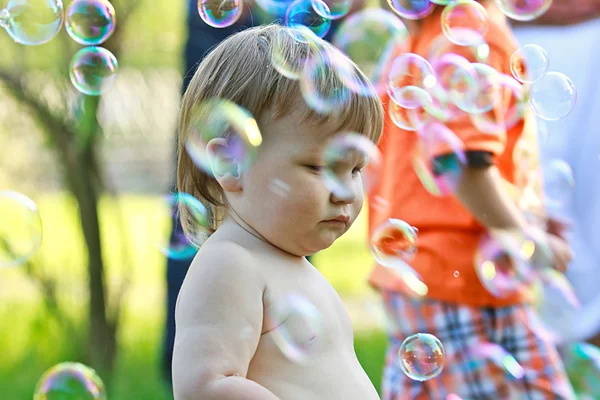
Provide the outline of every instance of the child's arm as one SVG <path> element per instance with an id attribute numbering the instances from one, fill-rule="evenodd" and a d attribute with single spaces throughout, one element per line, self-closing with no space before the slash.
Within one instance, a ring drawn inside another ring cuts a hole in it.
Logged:
<path id="1" fill-rule="evenodd" d="M 251 360 L 257 347 L 262 330 L 263 308 L 262 302 L 264 283 L 248 260 L 252 260 L 246 250 L 233 244 L 213 244 L 210 249 L 206 248 L 201 257 L 195 259 L 179 295 L 176 310 L 176 334 L 173 361 L 173 387 L 175 400 L 279 400 L 274 394 L 257 383 L 245 378 Z"/>

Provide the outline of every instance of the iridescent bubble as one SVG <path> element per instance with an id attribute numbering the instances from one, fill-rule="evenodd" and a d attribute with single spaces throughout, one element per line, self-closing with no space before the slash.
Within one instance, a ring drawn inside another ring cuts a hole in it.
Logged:
<path id="1" fill-rule="evenodd" d="M 333 20 L 341 18 L 348 14 L 352 6 L 352 0 L 312 0 L 313 4 L 314 11 L 318 14 L 324 18 Z M 321 3 L 323 3 L 328 7 L 323 7 Z"/>
<path id="2" fill-rule="evenodd" d="M 519 81 L 525 83 L 532 83 L 540 79 L 548 72 L 549 66 L 549 60 L 546 51 L 540 46 L 533 44 L 528 44 L 521 47 L 512 54 L 510 61 L 510 67 L 512 75 Z"/>
<path id="3" fill-rule="evenodd" d="M 368 137 L 355 133 L 346 133 L 335 135 L 327 145 L 324 154 L 325 168 L 322 176 L 326 185 L 331 192 L 341 197 L 346 197 L 352 194 L 355 188 L 349 187 L 352 185 L 344 174 L 348 166 L 354 167 L 356 163 L 359 168 L 365 193 L 369 193 L 376 184 L 378 176 L 380 176 L 379 169 L 381 161 L 381 156 L 377 147 Z"/>
<path id="4" fill-rule="evenodd" d="M 87 95 L 96 96 L 103 94 L 111 88 L 116 78 L 118 69 L 118 63 L 116 57 L 108 50 L 104 48 L 96 46 L 81 48 L 72 58 L 69 71 L 71 81 L 77 90 Z"/>
<path id="5" fill-rule="evenodd" d="M 515 379 L 522 379 L 525 374 L 524 368 L 520 365 L 516 359 L 501 346 L 497 344 L 488 342 L 479 343 L 470 350 L 470 354 L 476 361 L 477 359 L 484 360 L 489 360 L 493 362 L 510 376 Z"/>
<path id="6" fill-rule="evenodd" d="M 545 120 L 558 120 L 563 118 L 570 114 L 576 105 L 577 95 L 576 89 L 572 81 L 564 74 L 557 72 L 549 72 L 531 85 L 530 92 L 530 104 L 531 108 L 536 115 Z"/>
<path id="7" fill-rule="evenodd" d="M 80 363 L 69 362 L 65 362 L 56 365 L 45 372 L 37 383 L 34 396 L 34 400 L 59 400 L 74 399 L 81 400 L 107 400 L 105 385 L 101 379 L 93 369 Z"/>
<path id="8" fill-rule="evenodd" d="M 433 120 L 433 116 L 427 111 L 425 107 L 419 107 L 412 109 L 402 107 L 394 101 L 391 98 L 388 103 L 388 113 L 392 122 L 401 129 L 408 131 L 416 131 L 429 122 Z"/>
<path id="9" fill-rule="evenodd" d="M 544 162 L 542 169 L 544 172 L 543 178 L 544 186 L 545 202 L 548 207 L 554 210 L 564 207 L 568 204 L 573 194 L 573 190 L 575 186 L 575 182 L 573 172 L 571 167 L 566 161 L 559 159 L 552 159 Z"/>
<path id="10" fill-rule="evenodd" d="M 470 114 L 470 119 L 479 131 L 492 134 L 502 135 L 522 120 L 528 109 L 526 93 L 522 85 L 513 78 L 505 74 L 499 74 L 496 78 L 500 107 L 478 114 Z M 505 110 L 503 113 L 499 110 Z"/>
<path id="11" fill-rule="evenodd" d="M 424 177 L 430 177 L 423 184 L 428 191 L 432 191 L 434 195 L 443 196 L 455 192 L 462 175 L 463 169 L 466 163 L 465 147 L 463 143 L 450 129 L 440 122 L 434 121 L 425 125 L 418 131 L 420 138 L 420 142 L 416 149 L 416 154 L 419 159 L 413 166 L 419 169 L 425 168 L 426 171 L 416 170 L 417 176 L 421 179 Z"/>
<path id="12" fill-rule="evenodd" d="M 481 282 L 488 292 L 495 296 L 500 298 L 519 293 L 529 293 L 529 287 L 538 277 L 535 270 L 533 257 L 539 245 L 537 241 L 522 234 L 508 231 L 496 231 L 493 235 L 485 234 L 481 239 L 474 260 L 476 272 Z M 549 256 L 548 249 L 541 247 L 539 251 L 545 252 Z"/>
<path id="13" fill-rule="evenodd" d="M 484 36 L 488 29 L 487 12 L 483 6 L 474 0 L 458 0 L 451 3 L 444 8 L 441 18 L 442 26 L 442 30 L 445 36 L 453 43 L 460 46 L 467 46 L 476 45 L 482 43 Z"/>
<path id="14" fill-rule="evenodd" d="M 367 8 L 351 15 L 342 22 L 336 32 L 333 42 L 335 46 L 356 63 L 377 89 L 379 94 L 383 94 L 387 89 L 387 78 L 383 76 L 395 53 L 405 45 L 409 36 L 408 31 L 402 21 L 392 13 L 378 8 Z"/>
<path id="15" fill-rule="evenodd" d="M 274 68 L 282 75 L 290 79 L 297 80 L 301 78 L 307 63 L 311 58 L 313 54 L 323 50 L 320 40 L 312 31 L 305 27 L 299 26 L 281 35 L 276 36 L 273 42 L 271 50 L 271 61 Z M 306 46 L 308 51 L 304 54 L 297 51 L 293 51 L 294 47 L 289 44 L 293 43 L 297 46 Z"/>
<path id="16" fill-rule="evenodd" d="M 530 21 L 544 14 L 552 4 L 552 0 L 495 0 L 497 5 L 506 16 L 512 19 L 520 21 Z"/>
<path id="17" fill-rule="evenodd" d="M 184 144 L 185 148 L 195 165 L 205 173 L 212 175 L 214 171 L 226 172 L 233 168 L 237 174 L 247 171 L 254 162 L 259 148 L 262 142 L 262 137 L 256 121 L 248 111 L 227 100 L 217 99 L 209 99 L 195 106 L 190 115 L 190 131 Z M 223 139 L 225 143 L 211 142 L 215 145 L 213 153 L 209 152 L 208 146 L 212 139 Z"/>
<path id="18" fill-rule="evenodd" d="M 28 197 L 20 193 L 12 191 L 0 191 L 0 268 L 17 266 L 27 262 L 38 250 L 42 241 L 42 226 L 41 219 L 36 204 Z"/>
<path id="19" fill-rule="evenodd" d="M 115 10 L 112 4 L 107 0 L 75 0 L 69 6 L 67 10 L 65 24 L 67 32 L 72 39 L 83 45 L 99 45 L 106 41 L 114 32 L 116 25 L 116 19 Z"/>
<path id="20" fill-rule="evenodd" d="M 269 334 L 284 356 L 295 363 L 307 363 L 318 348 L 325 344 L 320 338 L 325 334 L 323 330 L 323 316 L 318 308 L 304 296 L 298 293 L 291 293 L 273 299 L 265 312 Z"/>
<path id="21" fill-rule="evenodd" d="M 309 29 L 317 36 L 323 38 L 328 32 L 331 26 L 331 20 L 322 16 L 331 12 L 326 3 L 321 0 L 296 0 L 288 7 L 285 21 L 287 26 L 294 28 L 299 27 L 305 27 Z M 319 9 L 319 12 L 314 10 Z"/>
<path id="22" fill-rule="evenodd" d="M 198 0 L 197 8 L 201 19 L 208 25 L 217 28 L 222 28 L 230 26 L 237 22 L 242 15 L 243 11 L 243 0 Z"/>
<path id="23" fill-rule="evenodd" d="M 207 229 L 209 220 L 206 208 L 198 199 L 186 193 L 180 192 L 166 194 L 162 199 L 161 206 L 158 217 L 161 218 L 159 222 L 151 226 L 155 235 L 154 241 L 159 251 L 168 258 L 176 260 L 191 259 L 197 252 L 197 247 L 187 239 L 183 232 L 176 232 L 172 231 L 172 223 L 178 218 L 182 209 L 185 208 L 189 217 L 188 223 L 194 233 L 206 232 L 205 238 L 209 236 Z"/>
<path id="24" fill-rule="evenodd" d="M 7 32 L 15 42 L 26 45 L 40 45 L 46 43 L 55 37 L 62 27 L 64 20 L 64 14 L 63 5 L 61 0 L 9 0 L 4 8 L 0 12 L 0 26 L 6 29 Z"/>
<path id="25" fill-rule="evenodd" d="M 459 271 L 455 271 L 453 274 L 454 277 L 457 278 L 460 276 L 460 272 Z"/>
<path id="26" fill-rule="evenodd" d="M 388 268 L 413 292 L 419 296 L 423 296 L 428 293 L 428 288 L 421 278 L 408 263 L 414 258 L 417 250 L 417 236 L 418 230 L 414 227 L 403 221 L 398 219 L 389 218 L 375 229 L 371 238 L 371 253 L 376 262 L 382 266 Z"/>
<path id="27" fill-rule="evenodd" d="M 342 108 L 347 106 L 348 102 L 352 95 L 352 90 L 347 86 L 348 81 L 358 77 L 352 64 L 347 61 L 336 49 L 322 50 L 316 54 L 308 61 L 304 67 L 303 74 L 300 80 L 300 87 L 302 95 L 307 105 L 314 110 L 322 114 L 326 114 L 338 112 Z M 340 83 L 332 86 L 331 81 Z"/>
<path id="28" fill-rule="evenodd" d="M 416 20 L 424 18 L 432 13 L 435 8 L 435 4 L 427 0 L 387 0 L 389 5 L 393 11 L 399 15 L 400 17 L 412 20 Z"/>
<path id="29" fill-rule="evenodd" d="M 498 102 L 500 98 L 500 90 L 499 77 L 500 73 L 493 68 L 487 65 L 479 63 L 471 63 L 473 70 L 457 69 L 449 83 L 449 95 L 452 102 L 460 109 L 471 114 L 479 114 L 492 110 Z"/>
<path id="30" fill-rule="evenodd" d="M 439 339 L 433 335 L 426 333 L 420 333 L 407 337 L 402 343 L 398 353 L 401 370 L 410 378 L 417 381 L 425 381 L 435 377 L 440 374 L 444 367 L 445 363 L 445 351 L 443 346 Z"/>
<path id="31" fill-rule="evenodd" d="M 431 101 L 427 90 L 436 85 L 436 78 L 432 67 L 427 60 L 417 54 L 411 53 L 406 53 L 394 59 L 388 77 L 388 92 L 392 100 L 402 107 L 412 109 L 422 106 Z"/>

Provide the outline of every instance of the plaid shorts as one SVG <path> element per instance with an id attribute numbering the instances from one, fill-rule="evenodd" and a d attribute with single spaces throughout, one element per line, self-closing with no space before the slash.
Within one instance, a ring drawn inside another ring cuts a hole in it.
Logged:
<path id="1" fill-rule="evenodd" d="M 427 299 L 413 299 L 397 293 L 383 292 L 383 302 L 390 325 L 388 332 L 390 342 L 388 346 L 382 384 L 382 400 L 447 400 L 455 398 L 452 393 L 464 400 L 501 400 L 505 399 L 530 400 L 553 399 L 568 400 L 576 399 L 555 346 L 539 338 L 533 332 L 527 318 L 530 307 L 525 304 L 499 308 L 479 308 Z M 446 357 L 443 371 L 432 379 L 422 382 L 412 380 L 402 372 L 398 353 L 404 338 L 417 333 L 428 333 L 434 335 L 442 342 Z M 489 357 L 472 357 L 476 350 L 489 343 L 500 346 L 514 357 L 524 370 L 521 379 L 514 378 Z"/>

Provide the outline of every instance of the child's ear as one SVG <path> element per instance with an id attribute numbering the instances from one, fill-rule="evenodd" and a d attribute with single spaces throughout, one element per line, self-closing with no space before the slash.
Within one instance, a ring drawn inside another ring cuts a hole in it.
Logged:
<path id="1" fill-rule="evenodd" d="M 208 155 L 212 172 L 214 177 L 223 189 L 228 192 L 236 192 L 242 189 L 240 169 L 239 160 L 236 160 L 229 146 L 227 139 L 223 138 L 213 138 L 206 144 L 206 151 Z"/>

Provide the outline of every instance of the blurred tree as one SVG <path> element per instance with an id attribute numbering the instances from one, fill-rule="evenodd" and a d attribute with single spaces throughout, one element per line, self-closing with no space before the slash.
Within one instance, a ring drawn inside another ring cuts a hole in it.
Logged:
<path id="1" fill-rule="evenodd" d="M 42 46 L 28 47 L 15 43 L 3 48 L 4 55 L 9 57 L 10 63 L 3 62 L 0 66 L 0 82 L 12 98 L 20 103 L 45 134 L 45 139 L 59 160 L 64 183 L 77 202 L 79 219 L 87 248 L 88 264 L 87 263 L 89 302 L 85 362 L 92 366 L 103 376 L 109 377 L 117 355 L 117 336 L 123 295 L 130 284 L 127 279 L 110 293 L 107 286 L 105 264 L 103 260 L 98 209 L 101 196 L 112 192 L 103 178 L 97 153 L 102 131 L 98 118 L 101 96 L 86 96 L 75 91 L 68 81 L 70 59 L 79 47 L 64 30 L 49 43 Z M 57 80 L 63 107 L 58 107 L 49 101 L 38 88 L 32 88 L 27 76 L 36 65 L 43 65 L 52 59 L 56 65 L 49 66 Z M 130 15 L 139 6 L 140 0 L 112 0 L 117 16 L 117 29 L 103 46 L 119 57 L 122 42 L 121 37 Z M 25 272 L 37 281 L 44 296 L 47 308 L 57 309 L 55 287 L 50 277 L 41 274 L 29 265 Z M 57 315 L 58 321 L 64 321 L 64 315 Z M 70 103 L 74 95 L 76 100 Z"/>

